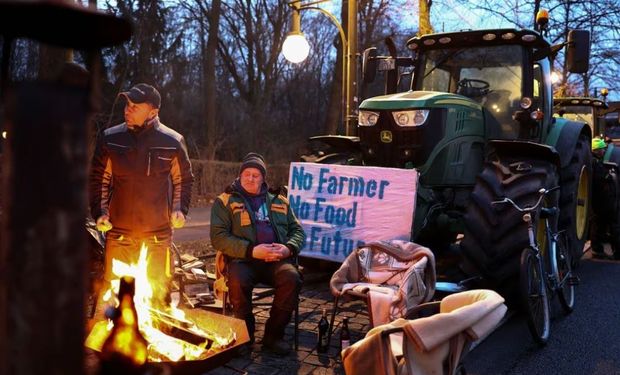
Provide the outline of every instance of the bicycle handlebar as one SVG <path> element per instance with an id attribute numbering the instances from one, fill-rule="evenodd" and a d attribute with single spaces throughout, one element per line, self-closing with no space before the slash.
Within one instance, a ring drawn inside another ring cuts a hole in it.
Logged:
<path id="1" fill-rule="evenodd" d="M 516 209 L 520 212 L 525 212 L 529 213 L 537 209 L 540 204 L 545 196 L 549 193 L 559 189 L 559 185 L 550 189 L 542 188 L 538 191 L 540 195 L 538 201 L 532 206 L 527 206 L 522 208 L 517 205 L 514 201 L 506 197 L 501 200 L 497 201 L 493 201 L 490 203 L 494 205 L 496 204 L 509 203 Z"/>

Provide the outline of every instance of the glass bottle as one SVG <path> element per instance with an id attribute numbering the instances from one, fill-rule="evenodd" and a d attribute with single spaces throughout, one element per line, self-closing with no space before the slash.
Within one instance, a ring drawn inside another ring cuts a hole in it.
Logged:
<path id="1" fill-rule="evenodd" d="M 341 349 L 342 350 L 343 350 L 350 346 L 350 335 L 348 325 L 348 319 L 346 316 L 343 320 L 343 324 L 340 335 Z"/>
<path id="2" fill-rule="evenodd" d="M 102 347 L 101 356 L 100 374 L 141 374 L 141 370 L 147 359 L 147 341 L 139 330 L 138 323 L 138 317 L 133 299 L 135 291 L 135 281 L 133 277 L 125 276 L 120 279 L 119 295 L 118 293 L 119 304 L 115 311 L 112 318 L 114 325 L 109 335 L 106 339 Z"/>
<path id="3" fill-rule="evenodd" d="M 328 333 L 329 325 L 327 319 L 327 312 L 324 307 L 322 310 L 322 316 L 318 324 L 318 333 L 317 352 L 322 353 L 327 353 L 329 344 L 328 339 Z"/>

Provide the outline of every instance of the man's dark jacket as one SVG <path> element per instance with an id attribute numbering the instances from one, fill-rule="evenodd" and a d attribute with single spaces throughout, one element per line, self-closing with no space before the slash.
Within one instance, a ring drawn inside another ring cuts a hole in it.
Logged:
<path id="1" fill-rule="evenodd" d="M 108 214 L 116 232 L 137 235 L 165 234 L 170 232 L 170 213 L 178 209 L 186 215 L 189 209 L 193 179 L 190 163 L 184 139 L 180 134 L 160 123 L 157 116 L 137 131 L 132 130 L 124 123 L 107 129 L 99 138 L 92 162 L 89 183 L 90 209 L 94 219 Z"/>

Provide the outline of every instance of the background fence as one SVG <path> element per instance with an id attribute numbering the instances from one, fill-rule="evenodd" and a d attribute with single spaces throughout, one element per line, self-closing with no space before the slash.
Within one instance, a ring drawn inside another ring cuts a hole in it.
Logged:
<path id="1" fill-rule="evenodd" d="M 211 160 L 199 160 L 195 159 L 191 160 L 194 177 L 194 184 L 192 202 L 197 198 L 211 198 L 216 196 L 223 192 L 225 188 L 233 182 L 239 175 L 240 162 L 213 161 Z M 288 183 L 289 168 L 290 164 L 268 164 L 266 180 L 271 187 L 277 187 Z"/>
<path id="2" fill-rule="evenodd" d="M 238 176 L 241 162 L 234 162 L 203 160 L 191 159 L 194 181 L 192 199 L 192 205 L 195 206 L 205 204 L 211 199 L 222 193 L 226 187 L 232 183 Z M 267 164 L 267 181 L 271 188 L 288 184 L 289 166 L 291 165 L 287 164 Z M 2 214 L 3 209 L 2 168 L 0 164 L 0 217 Z M 3 157 L 0 153 L 0 163 Z"/>

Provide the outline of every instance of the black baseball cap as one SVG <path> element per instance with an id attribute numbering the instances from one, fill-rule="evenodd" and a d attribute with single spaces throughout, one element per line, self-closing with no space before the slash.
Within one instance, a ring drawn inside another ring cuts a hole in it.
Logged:
<path id="1" fill-rule="evenodd" d="M 132 102 L 139 104 L 143 103 L 147 103 L 151 104 L 154 108 L 160 108 L 161 102 L 161 98 L 160 94 L 157 89 L 150 85 L 144 83 L 140 83 L 132 87 L 129 91 L 123 92 L 119 94 L 124 96 Z"/>

